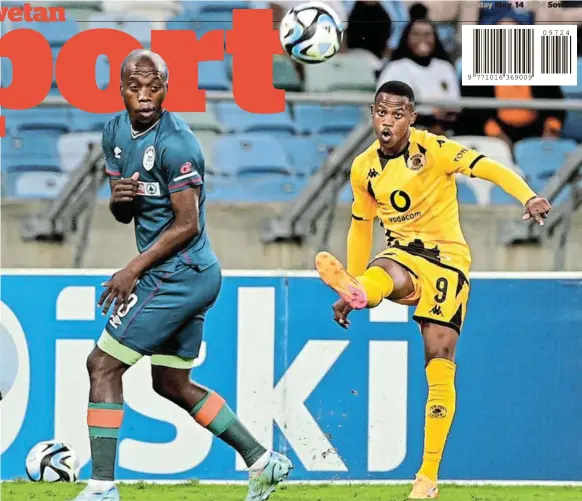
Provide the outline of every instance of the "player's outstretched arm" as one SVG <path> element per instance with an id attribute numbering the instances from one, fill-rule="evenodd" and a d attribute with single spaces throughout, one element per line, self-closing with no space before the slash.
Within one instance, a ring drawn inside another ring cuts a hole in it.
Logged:
<path id="1" fill-rule="evenodd" d="M 445 137 L 438 137 L 433 146 L 434 150 L 439 157 L 440 162 L 445 166 L 447 174 L 461 173 L 467 176 L 474 177 L 490 181 L 521 202 L 525 209 L 524 219 L 532 218 L 541 225 L 551 209 L 549 202 L 535 193 L 523 178 L 518 175 L 515 171 L 479 153 Z"/>

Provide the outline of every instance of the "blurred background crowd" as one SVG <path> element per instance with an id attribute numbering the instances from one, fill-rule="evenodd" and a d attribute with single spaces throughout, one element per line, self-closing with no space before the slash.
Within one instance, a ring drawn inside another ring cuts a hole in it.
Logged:
<path id="1" fill-rule="evenodd" d="M 381 1 L 327 1 L 346 24 L 342 52 L 325 64 L 302 66 L 281 55 L 274 58 L 274 82 L 277 87 L 298 92 L 361 92 L 368 96 L 384 81 L 396 79 L 410 83 L 420 101 L 428 98 L 491 97 L 529 100 L 537 98 L 566 99 L 582 95 L 582 85 L 569 87 L 502 86 L 472 87 L 461 85 L 461 25 L 582 23 L 582 10 L 576 3 L 562 2 L 562 8 L 550 8 L 543 2 L 523 8 L 500 7 L 482 2 L 385 0 Z M 357 125 L 368 118 L 368 108 L 358 104 L 333 105 L 290 103 L 286 112 L 274 115 L 254 115 L 243 111 L 232 101 L 210 102 L 206 113 L 183 113 L 204 147 L 211 196 L 214 200 L 274 202 L 292 200 L 329 155 Z M 540 186 L 582 139 L 582 113 L 559 110 L 491 109 L 436 109 L 420 115 L 416 125 L 441 134 L 473 137 L 473 145 L 527 175 L 534 186 Z M 22 111 L 4 109 L 9 129 L 7 137 L 2 140 L 2 193 L 5 199 L 55 197 L 79 164 L 90 141 L 99 141 L 101 128 L 109 116 L 92 114 L 61 106 Z M 276 25 L 288 9 L 300 2 L 182 1 L 145 2 L 135 1 L 64 1 L 68 20 L 65 24 L 3 24 L 4 31 L 22 26 L 42 31 L 51 43 L 55 60 L 62 45 L 79 30 L 108 27 L 127 31 L 147 47 L 152 29 L 192 29 L 200 36 L 214 29 L 230 29 L 234 8 L 272 8 Z M 227 55 L 225 61 L 202 62 L 199 67 L 199 88 L 231 91 L 231 62 Z M 459 188 L 460 201 L 467 204 L 512 203 L 504 194 L 493 190 L 481 194 L 468 184 Z M 104 56 L 97 61 L 96 76 L 99 87 L 108 86 L 111 68 Z M 2 57 L 2 87 L 11 84 L 11 66 L 8 59 Z M 349 203 L 351 196 L 348 186 L 342 191 L 341 200 Z M 49 96 L 58 98 L 59 91 L 55 82 Z M 544 158 L 542 170 L 537 162 L 531 163 L 531 158 Z M 99 197 L 108 198 L 108 187 L 104 185 Z M 118 75 L 116 68 L 111 74 L 116 82 Z M 57 5 L 39 2 L 34 5 Z"/>

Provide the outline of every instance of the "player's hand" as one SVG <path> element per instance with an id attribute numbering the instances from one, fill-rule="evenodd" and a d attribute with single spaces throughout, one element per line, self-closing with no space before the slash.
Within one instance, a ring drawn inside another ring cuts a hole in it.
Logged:
<path id="1" fill-rule="evenodd" d="M 334 319 L 342 328 L 346 329 L 350 326 L 350 321 L 346 318 L 352 310 L 352 307 L 343 299 L 339 299 L 332 307 L 334 314 Z"/>
<path id="2" fill-rule="evenodd" d="M 102 315 L 106 315 L 113 301 L 116 301 L 111 315 L 116 315 L 121 307 L 126 307 L 130 296 L 134 289 L 139 276 L 131 268 L 126 267 L 113 275 L 110 280 L 102 284 L 106 288 L 99 300 L 98 304 L 99 308 L 103 305 Z"/>
<path id="3" fill-rule="evenodd" d="M 526 203 L 525 207 L 526 211 L 522 219 L 524 220 L 528 220 L 533 218 L 539 225 L 544 225 L 544 220 L 547 216 L 551 208 L 550 203 L 544 198 L 536 196 L 532 198 Z"/>
<path id="4" fill-rule="evenodd" d="M 123 203 L 132 202 L 137 194 L 138 186 L 139 173 L 135 173 L 129 178 L 121 179 L 115 182 L 112 192 L 111 197 L 111 203 Z"/>

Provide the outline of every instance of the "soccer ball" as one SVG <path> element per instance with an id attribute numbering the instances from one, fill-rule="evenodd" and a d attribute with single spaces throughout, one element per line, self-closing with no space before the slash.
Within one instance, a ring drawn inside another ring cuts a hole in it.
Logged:
<path id="1" fill-rule="evenodd" d="M 29 453 L 26 460 L 26 469 L 29 479 L 35 482 L 74 482 L 78 479 L 79 471 L 79 462 L 76 454 L 70 446 L 64 442 L 54 441 L 43 441 L 34 446 Z"/>
<path id="2" fill-rule="evenodd" d="M 280 29 L 280 39 L 283 47 L 290 57 L 299 62 L 309 64 L 318 64 L 331 58 L 339 51 L 343 36 L 343 25 L 336 12 L 324 3 L 320 2 L 307 2 L 297 5 L 288 11 L 281 22 Z"/>

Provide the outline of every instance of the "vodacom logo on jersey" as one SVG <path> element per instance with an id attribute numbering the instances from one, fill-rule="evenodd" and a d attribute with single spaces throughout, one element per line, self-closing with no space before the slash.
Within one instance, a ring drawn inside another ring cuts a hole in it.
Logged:
<path id="1" fill-rule="evenodd" d="M 125 110 L 119 90 L 118 76 L 122 62 L 132 50 L 143 48 L 140 42 L 127 33 L 113 29 L 93 29 L 81 31 L 69 39 L 60 49 L 54 66 L 50 44 L 40 32 L 16 27 L 0 37 L 0 57 L 11 59 L 12 81 L 8 87 L 0 89 L 0 106 L 18 110 L 33 108 L 42 103 L 50 91 L 54 76 L 61 95 L 73 107 L 91 113 L 114 113 Z M 167 63 L 172 82 L 163 106 L 169 111 L 184 112 L 205 112 L 206 92 L 198 88 L 198 63 L 202 61 L 223 60 L 226 52 L 232 55 L 233 95 L 236 102 L 241 108 L 252 113 L 277 113 L 285 111 L 285 91 L 273 87 L 273 54 L 284 54 L 277 30 L 273 29 L 273 12 L 269 9 L 234 9 L 233 14 L 233 29 L 225 31 L 217 30 L 207 32 L 199 39 L 193 30 L 152 30 L 151 35 L 151 50 L 159 54 Z M 95 72 L 96 59 L 103 54 L 107 57 L 111 69 L 109 86 L 104 90 L 97 87 Z M 41 14 L 30 7 L 1 9 L 5 16 L 18 18 L 28 16 L 36 20 Z M 0 137 L 5 135 L 5 118 L 0 117 Z M 43 9 L 42 13 L 49 14 L 50 9 Z"/>

